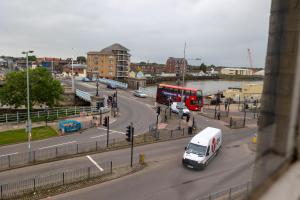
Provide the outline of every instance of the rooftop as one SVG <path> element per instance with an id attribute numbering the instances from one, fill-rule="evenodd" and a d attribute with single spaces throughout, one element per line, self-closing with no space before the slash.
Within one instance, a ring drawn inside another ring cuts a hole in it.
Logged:
<path id="1" fill-rule="evenodd" d="M 113 51 L 129 51 L 129 49 L 125 48 L 125 47 L 118 43 L 116 43 L 114 44 L 109 46 L 105 48 L 98 52 L 96 51 L 91 51 L 87 53 L 90 54 L 107 54 L 105 55 L 109 54 L 107 55 L 113 54 Z"/>

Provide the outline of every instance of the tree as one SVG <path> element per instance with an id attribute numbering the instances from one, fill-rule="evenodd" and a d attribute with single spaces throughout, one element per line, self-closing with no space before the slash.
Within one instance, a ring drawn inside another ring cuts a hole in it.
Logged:
<path id="1" fill-rule="evenodd" d="M 30 62 L 38 60 L 37 59 L 35 55 L 29 55 L 28 58 L 29 63 Z"/>
<path id="2" fill-rule="evenodd" d="M 203 62 L 200 66 L 200 70 L 204 72 L 205 74 L 207 70 L 207 67 Z"/>
<path id="3" fill-rule="evenodd" d="M 86 58 L 83 56 L 78 56 L 76 59 L 78 63 L 86 63 Z"/>
<path id="4" fill-rule="evenodd" d="M 53 78 L 48 70 L 44 68 L 38 68 L 34 69 L 30 69 L 29 74 L 30 101 L 30 108 L 34 105 L 46 104 L 47 106 L 52 107 L 54 106 L 56 100 L 60 100 L 60 96 L 63 92 L 63 89 L 59 81 L 54 79 Z M 13 106 L 17 108 L 23 105 L 27 106 L 27 92 L 26 75 L 26 71 L 20 71 L 16 72 L 11 72 L 7 74 L 6 78 L 6 82 L 0 90 L 0 100 L 2 105 L 8 105 Z"/>

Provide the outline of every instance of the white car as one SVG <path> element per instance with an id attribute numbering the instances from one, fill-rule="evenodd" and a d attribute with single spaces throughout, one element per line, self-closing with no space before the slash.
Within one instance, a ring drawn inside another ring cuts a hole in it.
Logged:
<path id="1" fill-rule="evenodd" d="M 148 96 L 146 94 L 139 90 L 135 90 L 133 94 L 135 95 L 133 96 L 142 97 L 140 98 L 145 98 Z"/>
<path id="2" fill-rule="evenodd" d="M 171 105 L 171 111 L 178 114 L 180 109 L 182 108 L 183 115 L 190 115 L 190 111 L 189 110 L 185 105 L 184 103 L 178 102 L 173 102 Z"/>

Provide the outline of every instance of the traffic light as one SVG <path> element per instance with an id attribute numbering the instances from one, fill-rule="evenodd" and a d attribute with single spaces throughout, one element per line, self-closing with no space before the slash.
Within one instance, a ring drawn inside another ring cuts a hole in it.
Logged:
<path id="1" fill-rule="evenodd" d="M 161 107 L 159 105 L 157 108 L 157 114 L 160 115 L 161 109 Z"/>
<path id="2" fill-rule="evenodd" d="M 186 118 L 186 122 L 189 122 L 190 118 L 190 115 L 187 115 Z"/>
<path id="3" fill-rule="evenodd" d="M 108 127 L 109 119 L 107 116 L 104 118 L 104 122 L 103 125 L 104 127 Z"/>
<path id="4" fill-rule="evenodd" d="M 132 127 L 130 125 L 126 127 L 126 140 L 129 142 L 131 142 L 131 135 L 132 137 L 131 131 Z"/>

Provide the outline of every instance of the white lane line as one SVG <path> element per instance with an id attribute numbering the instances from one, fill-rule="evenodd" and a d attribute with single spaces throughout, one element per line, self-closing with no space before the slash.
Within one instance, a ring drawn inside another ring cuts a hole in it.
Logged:
<path id="1" fill-rule="evenodd" d="M 92 139 L 98 138 L 106 136 L 106 133 L 105 135 L 101 135 L 90 137 Z"/>
<path id="2" fill-rule="evenodd" d="M 12 153 L 1 155 L 0 156 L 1 157 L 5 157 L 6 156 L 18 154 L 18 152 L 14 152 L 16 153 Z"/>
<path id="3" fill-rule="evenodd" d="M 43 147 L 39 148 L 40 150 L 43 149 L 49 148 L 53 147 L 60 146 L 73 143 L 76 143 L 78 141 L 70 141 L 72 142 L 68 142 L 54 145 Z"/>
<path id="4" fill-rule="evenodd" d="M 97 162 L 92 159 L 89 155 L 85 156 L 98 168 L 101 172 L 104 171 L 103 168 L 100 167 Z"/>
<path id="5" fill-rule="evenodd" d="M 123 132 L 118 131 L 114 130 L 110 130 L 111 133 L 119 133 L 125 135 L 125 133 Z M 106 130 L 108 129 L 98 127 L 98 129 L 102 130 Z"/>

